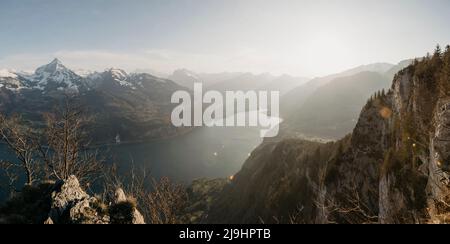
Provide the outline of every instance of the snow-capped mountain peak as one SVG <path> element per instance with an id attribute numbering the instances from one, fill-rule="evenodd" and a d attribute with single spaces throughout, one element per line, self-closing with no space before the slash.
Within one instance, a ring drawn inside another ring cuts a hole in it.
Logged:
<path id="1" fill-rule="evenodd" d="M 81 77 L 86 78 L 98 72 L 90 70 L 82 69 L 75 69 L 77 70 L 72 70 L 73 72 Z"/>
<path id="2" fill-rule="evenodd" d="M 51 63 L 42 66 L 38 68 L 33 76 L 29 77 L 30 85 L 34 88 L 45 90 L 55 90 L 53 89 L 62 90 L 66 90 L 79 91 L 80 86 L 82 82 L 82 77 L 76 74 L 72 71 L 64 66 L 60 60 L 56 58 Z"/>
<path id="3" fill-rule="evenodd" d="M 0 70 L 0 88 L 5 88 L 9 90 L 16 91 L 17 91 L 24 88 L 25 87 L 19 76 L 16 72 L 9 70 Z"/>
<path id="4" fill-rule="evenodd" d="M 35 73 L 36 74 L 38 75 L 43 73 L 47 73 L 51 74 L 57 72 L 65 72 L 70 70 L 66 68 L 59 59 L 55 58 L 52 62 L 46 65 L 44 65 L 38 68 Z"/>
<path id="5" fill-rule="evenodd" d="M 27 73 L 23 73 L 6 70 L 0 70 L 0 89 L 5 88 L 12 91 L 18 91 L 22 89 L 33 90 L 39 90 L 44 94 L 53 93 L 58 91 L 62 92 L 81 93 L 95 89 L 113 89 L 117 90 L 126 89 L 137 90 L 143 88 L 148 84 L 161 83 L 165 83 L 168 81 L 146 74 L 129 74 L 125 71 L 121 69 L 115 68 L 108 69 L 103 72 L 95 72 L 79 70 L 77 73 L 68 68 L 58 59 L 54 59 L 53 61 L 36 69 L 33 74 Z M 81 75 L 76 73 L 84 74 Z"/>
<path id="6" fill-rule="evenodd" d="M 0 70 L 0 78 L 16 78 L 18 77 L 17 74 L 16 74 L 12 71 L 4 69 L 2 70 Z"/>
<path id="7" fill-rule="evenodd" d="M 119 85 L 123 87 L 127 87 L 132 89 L 136 89 L 135 85 L 130 81 L 130 78 L 128 74 L 123 70 L 115 68 L 112 68 L 106 71 L 109 77 L 110 76 L 113 81 L 118 83 Z"/>
<path id="8" fill-rule="evenodd" d="M 128 75 L 124 70 L 113 68 L 112 67 L 109 71 L 111 75 L 112 78 L 117 81 L 123 81 L 127 80 L 128 76 Z"/>

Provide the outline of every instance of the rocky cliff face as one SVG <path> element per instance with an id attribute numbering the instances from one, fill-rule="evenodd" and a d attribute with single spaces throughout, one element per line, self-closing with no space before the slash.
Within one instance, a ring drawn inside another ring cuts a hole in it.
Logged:
<path id="1" fill-rule="evenodd" d="M 315 222 L 316 202 L 320 194 L 319 190 L 320 186 L 319 176 L 323 174 L 324 164 L 336 148 L 335 144 L 323 144 L 299 140 L 287 140 L 280 142 L 266 142 L 254 151 L 242 169 L 224 189 L 220 195 L 212 205 L 206 219 L 206 223 L 289 223 L 294 221 L 305 222 Z"/>
<path id="2" fill-rule="evenodd" d="M 431 141 L 429 147 L 429 159 L 425 169 L 429 176 L 426 191 L 428 195 L 428 206 L 427 211 L 430 217 L 430 222 L 435 223 L 450 223 L 450 174 L 450 126 L 450 100 L 441 101 L 435 115 L 436 127 L 434 132 L 431 136 Z"/>
<path id="3" fill-rule="evenodd" d="M 35 187 L 28 186 L 24 188 L 22 192 L 14 197 L 0 208 L 0 223 L 7 224 L 15 224 L 19 223 L 26 224 L 145 224 L 143 217 L 136 208 L 135 203 L 127 198 L 121 189 L 117 190 L 114 202 L 107 205 L 97 198 L 89 196 L 86 192 L 81 189 L 78 179 L 73 175 L 66 180 L 53 183 L 45 183 Z"/>
<path id="4" fill-rule="evenodd" d="M 450 214 L 449 174 L 450 166 L 450 122 L 449 75 L 445 76 L 443 70 L 448 69 L 449 60 L 442 62 L 442 58 L 437 55 L 415 63 L 397 74 L 394 79 L 392 87 L 387 94 L 380 93 L 371 99 L 363 109 L 352 135 L 335 143 L 321 144 L 295 140 L 284 140 L 280 142 L 267 142 L 258 148 L 244 166 L 242 170 L 224 190 L 209 212 L 207 221 L 213 223 L 258 223 L 262 222 L 289 223 L 440 223 L 447 222 Z M 443 57 L 449 59 L 449 51 Z"/>

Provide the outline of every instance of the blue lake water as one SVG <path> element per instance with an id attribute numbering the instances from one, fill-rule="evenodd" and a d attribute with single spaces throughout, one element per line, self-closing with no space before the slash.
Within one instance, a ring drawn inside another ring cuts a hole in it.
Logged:
<path id="1" fill-rule="evenodd" d="M 228 177 L 238 172 L 249 155 L 262 141 L 259 135 L 259 130 L 255 128 L 235 128 L 214 127 L 210 128 L 199 128 L 183 136 L 171 139 L 157 141 L 137 144 L 116 145 L 110 147 L 109 152 L 112 157 L 112 161 L 124 170 L 133 164 L 138 170 L 143 168 L 150 170 L 151 174 L 155 177 L 167 176 L 176 181 L 189 182 L 197 178 L 208 177 L 206 178 Z"/>
<path id="2" fill-rule="evenodd" d="M 103 152 L 103 157 L 107 159 L 108 163 L 115 163 L 119 168 L 119 172 L 124 173 L 129 172 L 133 165 L 136 170 L 145 169 L 149 171 L 152 177 L 158 178 L 163 177 L 168 177 L 177 182 L 188 184 L 194 179 L 203 178 L 227 178 L 237 173 L 241 168 L 243 164 L 250 154 L 262 141 L 260 134 L 260 128 L 256 127 L 202 127 L 196 129 L 189 133 L 175 138 L 134 144 L 121 144 L 108 146 L 107 150 Z M 14 155 L 9 152 L 6 145 L 0 144 L 0 160 L 14 160 Z"/>

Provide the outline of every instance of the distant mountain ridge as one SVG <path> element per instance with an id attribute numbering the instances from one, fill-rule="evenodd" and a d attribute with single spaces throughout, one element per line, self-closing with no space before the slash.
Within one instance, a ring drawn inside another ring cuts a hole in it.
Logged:
<path id="1" fill-rule="evenodd" d="M 395 74 L 400 70 L 411 64 L 412 60 L 405 60 L 396 65 L 381 63 L 360 66 L 341 73 L 314 79 L 302 86 L 296 88 L 281 98 L 281 115 L 285 119 L 284 130 L 289 130 L 289 135 L 295 132 L 308 138 L 338 139 L 351 132 L 356 124 L 360 109 L 370 97 L 374 93 L 383 89 L 388 89 Z"/>
<path id="2" fill-rule="evenodd" d="M 295 110 L 304 103 L 304 102 L 315 90 L 324 85 L 338 78 L 351 76 L 359 73 L 367 71 L 371 72 L 384 73 L 395 67 L 395 65 L 386 63 L 374 63 L 376 64 L 364 65 L 344 71 L 340 73 L 330 75 L 322 77 L 315 78 L 311 80 L 305 84 L 297 87 L 284 96 L 282 100 L 282 110 L 287 114 L 288 114 Z"/>
<path id="3" fill-rule="evenodd" d="M 98 142 L 114 142 L 115 136 L 120 135 L 123 141 L 136 141 L 169 137 L 180 134 L 185 128 L 174 128 L 170 122 L 170 114 L 173 107 L 170 100 L 172 95 L 175 91 L 187 89 L 169 80 L 156 77 L 149 74 L 140 73 L 127 74 L 124 70 L 114 68 L 101 72 L 94 72 L 83 77 L 64 66 L 60 60 L 54 59 L 51 63 L 39 67 L 33 74 L 25 75 L 19 72 L 5 71 L 0 72 L 0 112 L 6 114 L 19 114 L 37 124 L 41 123 L 43 113 L 51 112 L 65 97 L 69 96 L 80 102 L 94 117 L 95 121 L 93 131 Z"/>
<path id="4" fill-rule="evenodd" d="M 192 89 L 194 83 L 198 82 L 202 83 L 205 88 L 209 90 L 216 90 L 221 92 L 230 91 L 245 91 L 256 90 L 279 91 L 282 95 L 299 86 L 309 81 L 309 78 L 301 77 L 296 77 L 287 75 L 275 76 L 268 73 L 258 74 L 238 72 L 208 73 L 198 73 L 185 69 L 175 70 L 169 78 L 181 85 Z"/>
<path id="5" fill-rule="evenodd" d="M 63 90 L 67 91 L 78 92 L 86 90 L 87 88 L 83 82 L 83 78 L 65 67 L 59 59 L 55 59 L 50 63 L 40 67 L 32 74 L 28 75 L 21 73 L 16 73 L 10 72 L 9 75 L 0 75 L 0 84 L 2 84 L 4 88 L 13 90 L 30 89 L 37 89 L 46 92 L 51 92 L 57 90 Z M 9 86 L 6 84 L 15 84 Z"/>
<path id="6" fill-rule="evenodd" d="M 170 102 L 171 95 L 174 91 L 192 89 L 193 83 L 198 81 L 202 82 L 205 90 L 217 90 L 223 92 L 228 90 L 235 91 L 241 90 L 246 91 L 255 90 L 278 91 L 282 94 L 281 105 L 281 113 L 286 122 L 282 127 L 288 126 L 290 131 L 296 131 L 300 134 L 307 134 L 324 138 L 338 138 L 347 133 L 353 128 L 360 107 L 368 96 L 378 90 L 386 87 L 390 78 L 399 70 L 408 65 L 411 61 L 407 60 L 395 65 L 380 63 L 360 66 L 341 73 L 311 80 L 304 78 L 285 75 L 281 76 L 274 76 L 268 73 L 257 75 L 249 73 L 238 73 L 228 72 L 212 74 L 197 73 L 184 69 L 175 71 L 168 79 L 161 78 L 145 73 L 128 73 L 118 68 L 113 68 L 100 72 L 91 72 L 81 71 L 80 75 L 69 69 L 58 59 L 40 67 L 32 74 L 7 70 L 0 70 L 0 90 L 4 95 L 3 112 L 9 113 L 14 112 L 12 108 L 16 107 L 18 111 L 25 110 L 21 105 L 15 105 L 19 99 L 23 103 L 34 101 L 33 107 L 41 105 L 38 111 L 48 111 L 51 99 L 60 98 L 65 94 L 81 97 L 90 107 L 106 115 L 105 111 L 110 110 L 109 115 L 105 117 L 118 116 L 117 121 L 123 121 L 123 115 L 127 114 L 127 125 L 141 120 L 152 121 L 151 126 L 157 128 L 162 124 L 167 127 L 171 134 L 176 134 L 169 125 L 170 111 L 173 106 Z M 107 138 L 115 137 L 114 129 L 119 134 L 129 134 L 121 127 L 128 128 L 128 126 L 115 125 L 113 129 L 109 129 Z M 146 133 L 133 133 L 132 140 L 143 137 L 156 137 L 167 132 L 156 132 L 152 130 L 151 136 Z M 332 93 L 341 94 L 332 100 L 323 90 L 331 89 Z M 24 115 L 31 115 L 35 120 L 38 115 L 30 111 L 24 111 Z M 351 97 L 358 100 L 352 104 L 343 104 L 351 102 Z M 142 125 L 136 126 L 140 131 L 145 130 Z M 379 82 L 371 82 L 375 75 Z M 372 72 L 372 75 L 360 75 L 366 72 Z M 350 82 L 354 85 L 340 86 Z M 352 86 L 360 87 L 354 92 Z M 43 105 L 45 100 L 47 105 Z M 105 118 L 104 123 L 108 123 Z"/>

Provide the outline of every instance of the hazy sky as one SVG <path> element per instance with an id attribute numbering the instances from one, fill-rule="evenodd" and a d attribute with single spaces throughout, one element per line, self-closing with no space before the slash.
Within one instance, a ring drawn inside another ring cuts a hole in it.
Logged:
<path id="1" fill-rule="evenodd" d="M 290 0 L 0 0 L 0 68 L 7 68 L 31 70 L 55 57 L 59 57 L 69 68 L 102 70 L 108 67 L 119 67 L 130 71 L 136 69 L 151 69 L 163 72 L 170 72 L 177 68 L 186 68 L 201 72 L 240 71 L 282 73 L 305 76 L 319 76 L 343 70 L 354 66 L 376 62 L 387 62 L 396 63 L 403 59 L 424 55 L 438 43 L 450 44 L 450 1 L 444 0 Z"/>

